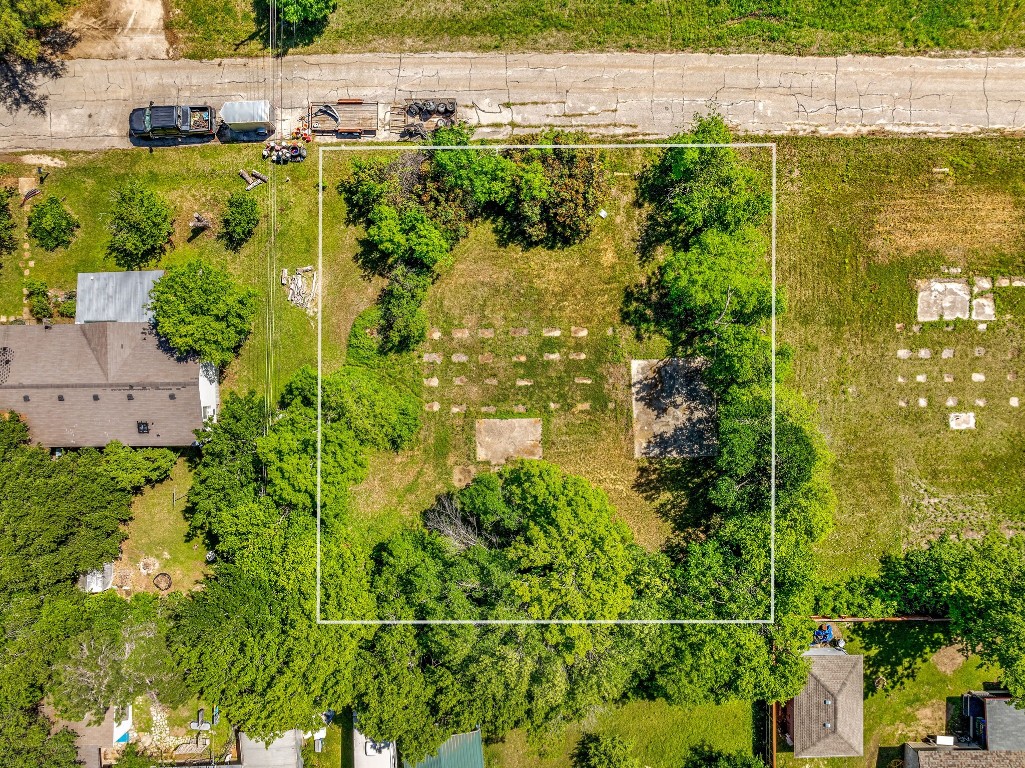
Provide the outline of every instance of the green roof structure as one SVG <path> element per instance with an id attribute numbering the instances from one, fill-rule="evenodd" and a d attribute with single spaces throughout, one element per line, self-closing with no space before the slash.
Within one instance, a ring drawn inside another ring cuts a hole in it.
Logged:
<path id="1" fill-rule="evenodd" d="M 483 746 L 480 729 L 467 733 L 455 734 L 442 744 L 436 755 L 427 758 L 415 766 L 404 760 L 404 768 L 484 768 Z"/>

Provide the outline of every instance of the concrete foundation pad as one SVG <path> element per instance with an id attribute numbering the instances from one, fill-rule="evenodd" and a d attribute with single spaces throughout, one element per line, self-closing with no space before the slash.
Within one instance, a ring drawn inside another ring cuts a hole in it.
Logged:
<path id="1" fill-rule="evenodd" d="M 516 458 L 542 459 L 542 419 L 478 419 L 475 426 L 477 460 L 499 465 Z"/>

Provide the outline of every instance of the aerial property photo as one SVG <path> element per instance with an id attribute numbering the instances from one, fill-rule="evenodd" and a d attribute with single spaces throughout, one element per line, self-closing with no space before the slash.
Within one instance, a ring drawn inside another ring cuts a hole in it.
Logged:
<path id="1" fill-rule="evenodd" d="M 477 3 L 203 0 L 42 0 L 0 5 L 0 611 L 0 759 L 16 768 L 219 766 L 275 768 L 1025 768 L 1025 111 L 1025 12 L 1012 4 L 764 2 L 635 3 L 625 0 Z"/>

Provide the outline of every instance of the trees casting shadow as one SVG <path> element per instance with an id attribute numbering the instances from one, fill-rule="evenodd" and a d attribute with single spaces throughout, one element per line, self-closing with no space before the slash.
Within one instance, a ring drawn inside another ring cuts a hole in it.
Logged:
<path id="1" fill-rule="evenodd" d="M 866 692 L 877 691 L 876 681 L 881 678 L 884 682 L 878 690 L 891 690 L 913 680 L 924 663 L 937 651 L 953 642 L 949 626 L 942 624 L 926 622 L 872 622 L 859 627 L 858 634 L 864 650 L 864 683 Z"/>
<path id="2" fill-rule="evenodd" d="M 66 73 L 67 63 L 61 56 L 68 52 L 79 40 L 77 33 L 60 26 L 46 32 L 40 42 L 41 50 L 37 59 L 33 61 L 11 55 L 0 55 L 0 105 L 10 113 L 26 110 L 33 115 L 41 116 L 46 114 L 47 96 L 41 91 L 46 82 L 62 77 Z"/>

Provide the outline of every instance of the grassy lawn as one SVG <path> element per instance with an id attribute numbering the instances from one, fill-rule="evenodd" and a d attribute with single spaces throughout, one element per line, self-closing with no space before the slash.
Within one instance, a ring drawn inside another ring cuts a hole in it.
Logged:
<path id="1" fill-rule="evenodd" d="M 1022 47 L 1025 42 L 1025 7 L 974 0 L 956 4 L 932 0 L 864 0 L 839 6 L 826 0 L 799 2 L 751 2 L 704 0 L 688 3 L 612 0 L 493 0 L 436 4 L 398 0 L 383 0 L 370 4 L 341 3 L 323 26 L 297 30 L 286 24 L 279 35 L 287 47 L 300 52 L 385 51 L 583 51 L 664 51 L 697 50 L 821 54 L 844 53 L 904 53 L 939 50 L 1002 50 Z M 268 10 L 266 0 L 172 0 L 167 23 L 175 48 L 190 59 L 258 54 L 266 47 Z"/>
<path id="2" fill-rule="evenodd" d="M 136 179 L 163 195 L 175 211 L 174 247 L 156 267 L 200 256 L 229 270 L 240 281 L 259 290 L 263 305 L 251 338 L 224 378 L 227 389 L 271 391 L 274 396 L 300 365 L 316 363 L 315 320 L 288 303 L 286 290 L 279 282 L 280 269 L 316 263 L 317 241 L 316 163 L 310 162 L 282 167 L 269 164 L 261 158 L 261 145 L 235 146 L 211 145 L 194 147 L 118 150 L 96 153 L 51 153 L 67 163 L 65 168 L 52 168 L 43 190 L 62 198 L 82 224 L 73 245 L 50 254 L 34 246 L 27 252 L 1 258 L 0 315 L 21 315 L 22 262 L 34 261 L 29 277 L 46 281 L 51 288 L 74 290 L 77 272 L 118 269 L 106 254 L 106 223 L 111 204 L 111 190 L 129 179 Z M 262 185 L 252 192 L 261 205 L 262 221 L 253 239 L 237 253 L 230 251 L 211 233 L 192 238 L 188 224 L 194 212 L 206 213 L 219 221 L 227 195 L 245 188 L 238 174 L 239 168 L 256 169 L 278 179 L 275 211 L 271 210 L 270 186 Z M 359 305 L 369 303 L 374 292 L 361 282 L 349 256 L 353 245 L 336 236 L 325 244 L 325 283 L 347 298 L 338 323 L 347 327 Z M 0 180 L 11 182 L 35 170 L 11 155 L 0 157 Z M 329 330 L 325 343 L 325 360 L 330 364 L 340 361 L 341 347 Z M 332 216 L 337 206 L 337 196 L 328 196 L 326 216 Z M 275 248 L 270 246 L 272 212 L 274 216 Z M 27 210 L 18 212 L 23 224 Z M 273 302 L 273 313 L 267 312 L 268 302 Z"/>
<path id="3" fill-rule="evenodd" d="M 171 576 L 173 591 L 188 591 L 205 576 L 205 547 L 201 541 L 185 541 L 188 525 L 182 514 L 186 495 L 191 483 L 192 473 L 185 458 L 177 462 L 168 480 L 146 489 L 133 500 L 133 517 L 127 528 L 128 537 L 122 545 L 122 558 L 117 565 L 119 574 L 123 571 L 131 580 L 133 590 L 159 592 L 151 581 L 156 572 L 166 572 Z M 154 558 L 159 564 L 157 570 L 145 576 L 139 569 L 140 562 Z"/>
<path id="4" fill-rule="evenodd" d="M 570 726 L 560 739 L 548 742 L 542 747 L 529 743 L 523 731 L 512 731 L 503 742 L 485 746 L 486 764 L 491 768 L 568 768 L 571 764 L 570 756 L 581 734 L 587 730 L 619 736 L 632 744 L 632 753 L 648 768 L 677 768 L 692 748 L 705 744 L 724 751 L 751 753 L 753 733 L 751 706 L 743 701 L 721 705 L 673 706 L 661 701 L 636 701 L 598 713 L 583 723 Z"/>
<path id="5" fill-rule="evenodd" d="M 826 578 L 875 569 L 879 555 L 948 530 L 973 530 L 1023 520 L 1022 415 L 1008 401 L 1021 393 L 1022 379 L 1007 381 L 1017 370 L 1023 338 L 1020 314 L 998 306 L 999 319 L 982 332 L 972 323 L 959 323 L 949 332 L 941 322 L 915 333 L 915 279 L 942 276 L 941 267 L 961 267 L 963 277 L 1025 274 L 1023 210 L 1025 206 L 1025 166 L 1019 141 L 864 139 L 782 139 L 780 144 L 778 273 L 790 307 L 780 327 L 782 339 L 794 346 L 797 384 L 819 411 L 820 424 L 837 459 L 832 479 L 840 501 L 835 530 L 820 548 L 820 567 Z M 975 410 L 979 428 L 955 434 L 947 426 L 949 410 Z M 913 360 L 901 361 L 895 356 L 902 347 L 916 351 Z M 929 361 L 916 357 L 921 347 L 933 350 Z M 949 395 L 959 398 L 957 409 L 943 406 Z M 972 372 L 985 373 L 985 383 L 972 383 Z M 954 359 L 941 359 L 941 349 L 955 349 Z M 929 407 L 917 408 L 917 398 L 926 397 Z M 954 383 L 944 382 L 943 373 L 954 374 Z M 985 407 L 974 406 L 976 398 L 986 399 Z M 911 407 L 897 407 L 904 398 Z"/>
<path id="6" fill-rule="evenodd" d="M 949 732 L 950 715 L 960 708 L 960 694 L 972 689 L 978 690 L 998 677 L 998 669 L 981 664 L 977 656 L 965 657 L 952 645 L 947 628 L 937 624 L 878 624 L 838 625 L 849 642 L 847 649 L 850 653 L 865 655 L 865 737 L 863 758 L 802 760 L 794 758 L 792 751 L 779 751 L 780 766 L 821 766 L 825 768 L 887 768 L 893 760 L 902 758 L 902 744 L 907 741 L 921 741 L 926 735 Z M 882 676 L 886 683 L 877 691 L 874 682 Z"/>
<path id="7" fill-rule="evenodd" d="M 312 768 L 342 768 L 342 755 L 343 739 L 348 738 L 350 734 L 349 730 L 343 731 L 336 723 L 327 727 L 327 734 L 322 753 L 313 753 Z"/>

